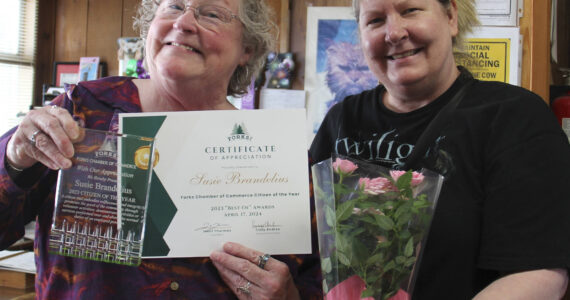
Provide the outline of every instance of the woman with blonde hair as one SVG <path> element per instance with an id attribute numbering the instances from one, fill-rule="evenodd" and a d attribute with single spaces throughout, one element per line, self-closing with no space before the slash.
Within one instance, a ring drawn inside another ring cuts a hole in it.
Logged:
<path id="1" fill-rule="evenodd" d="M 560 299 L 564 294 L 568 279 L 567 270 L 570 266 L 570 221 L 567 215 L 570 210 L 567 187 L 570 180 L 570 145 L 553 115 L 540 97 L 522 88 L 498 82 L 487 82 L 474 79 L 468 70 L 457 66 L 454 55 L 464 33 L 476 22 L 472 0 L 353 0 L 364 55 L 370 68 L 381 84 L 375 88 L 347 98 L 330 109 L 312 143 L 310 151 L 314 162 L 326 159 L 333 153 L 357 158 L 395 169 L 432 169 L 445 177 L 420 264 L 412 299 Z"/>

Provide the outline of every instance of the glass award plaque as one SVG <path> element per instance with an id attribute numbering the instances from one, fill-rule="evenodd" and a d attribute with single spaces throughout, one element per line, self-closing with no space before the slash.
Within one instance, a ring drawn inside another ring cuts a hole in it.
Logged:
<path id="1" fill-rule="evenodd" d="M 85 129 L 83 139 L 74 145 L 75 151 L 72 168 L 59 171 L 55 201 L 54 214 L 49 241 L 49 253 L 132 266 L 140 265 L 141 260 L 143 235 L 152 168 L 154 164 L 154 157 L 153 139 L 132 135 Z"/>

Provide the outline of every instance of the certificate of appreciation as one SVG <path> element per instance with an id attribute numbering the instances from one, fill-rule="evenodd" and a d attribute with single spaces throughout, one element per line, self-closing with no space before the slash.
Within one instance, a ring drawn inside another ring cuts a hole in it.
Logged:
<path id="1" fill-rule="evenodd" d="M 151 183 L 143 250 L 143 257 L 206 257 L 214 250 L 220 249 L 224 242 L 233 241 L 268 254 L 302 254 L 311 252 L 310 208 L 306 127 L 306 115 L 304 109 L 285 110 L 201 111 L 182 112 L 121 114 L 119 124 L 123 133 L 138 134 L 155 138 L 155 159 Z"/>

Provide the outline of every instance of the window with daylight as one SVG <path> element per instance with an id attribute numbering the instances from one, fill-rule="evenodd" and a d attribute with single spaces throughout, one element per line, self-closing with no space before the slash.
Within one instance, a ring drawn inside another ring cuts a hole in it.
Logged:
<path id="1" fill-rule="evenodd" d="M 0 135 L 17 124 L 29 109 L 33 100 L 33 86 L 35 66 L 37 15 L 37 0 L 12 0 L 3 2 L 2 9 L 0 9 L 0 120 Z"/>

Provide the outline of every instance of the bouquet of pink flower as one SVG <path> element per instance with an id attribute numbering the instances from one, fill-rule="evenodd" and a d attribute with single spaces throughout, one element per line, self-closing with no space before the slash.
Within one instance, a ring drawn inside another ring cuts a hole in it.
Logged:
<path id="1" fill-rule="evenodd" d="M 422 251 L 421 244 L 426 238 L 443 179 L 439 174 L 426 170 L 419 172 L 392 170 L 366 162 L 344 157 L 335 157 L 315 164 L 312 168 L 316 207 L 320 255 L 323 274 L 323 286 L 327 300 L 340 299 L 347 300 L 364 298 L 375 299 L 410 299 Z"/>

